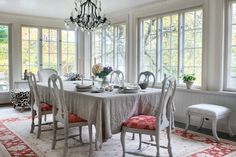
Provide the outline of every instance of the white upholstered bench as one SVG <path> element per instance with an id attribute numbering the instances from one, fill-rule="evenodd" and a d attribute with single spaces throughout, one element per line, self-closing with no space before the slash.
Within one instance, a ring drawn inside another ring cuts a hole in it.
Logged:
<path id="1" fill-rule="evenodd" d="M 219 119 L 223 119 L 226 118 L 227 120 L 227 126 L 230 136 L 233 136 L 233 133 L 230 126 L 230 115 L 231 111 L 229 108 L 222 106 L 210 104 L 198 104 L 190 106 L 189 106 L 186 113 L 187 116 L 186 125 L 185 131 L 187 131 L 190 123 L 191 114 L 192 115 L 201 117 L 201 121 L 199 127 L 198 125 L 198 129 L 201 129 L 205 119 L 213 120 L 212 121 L 212 131 L 213 135 L 216 139 L 218 141 L 220 140 L 218 136 L 217 135 L 217 122 Z"/>

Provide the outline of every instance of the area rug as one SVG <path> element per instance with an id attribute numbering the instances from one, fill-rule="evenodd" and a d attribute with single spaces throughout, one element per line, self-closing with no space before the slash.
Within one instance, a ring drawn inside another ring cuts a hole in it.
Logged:
<path id="1" fill-rule="evenodd" d="M 52 131 L 43 132 L 40 139 L 36 139 L 36 135 L 37 127 L 34 134 L 29 134 L 30 126 L 30 116 L 24 116 L 26 117 L 11 118 L 0 120 L 0 157 L 58 157 L 62 156 L 63 150 L 63 146 L 64 142 L 62 141 L 57 142 L 56 149 L 51 151 L 52 135 Z M 207 136 L 199 133 L 193 132 L 184 133 L 182 129 L 177 128 L 172 131 L 172 141 L 173 151 L 174 157 L 236 157 L 236 143 L 225 140 L 222 139 L 220 143 L 217 143 L 211 136 Z M 122 151 L 120 141 L 120 135 L 116 134 L 110 139 L 102 145 L 102 149 L 96 152 L 94 146 L 93 156 L 98 157 L 107 157 L 122 156 Z M 83 129 L 83 144 L 82 144 L 76 140 L 72 139 L 69 140 L 69 147 L 68 157 L 84 157 L 88 156 L 88 151 L 89 147 L 87 143 L 88 141 L 88 131 L 85 126 Z M 143 144 L 142 149 L 137 151 L 138 145 L 138 136 L 136 136 L 136 140 L 131 140 L 132 134 L 127 134 L 126 139 L 126 147 L 128 152 L 133 152 L 142 156 L 155 156 L 156 152 L 156 148 L 150 145 Z M 162 131 L 161 140 L 161 145 L 166 145 L 167 143 L 165 131 Z M 167 150 L 161 149 L 161 156 L 165 157 L 169 156 Z M 143 136 L 143 141 L 150 142 L 150 136 Z M 73 129 L 69 132 L 72 134 L 78 133 L 78 129 Z M 59 130 L 59 136 L 63 136 L 63 130 Z M 127 154 L 127 157 L 134 155 Z"/>

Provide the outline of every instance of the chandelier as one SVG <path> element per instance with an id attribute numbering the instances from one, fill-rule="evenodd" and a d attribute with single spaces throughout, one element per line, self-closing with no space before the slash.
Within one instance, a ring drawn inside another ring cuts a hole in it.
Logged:
<path id="1" fill-rule="evenodd" d="M 110 23 L 107 19 L 105 15 L 105 13 L 102 17 L 101 6 L 101 0 L 75 0 L 75 8 L 72 10 L 70 18 L 66 19 L 65 20 L 65 24 L 67 28 L 69 28 L 71 24 L 75 27 L 75 29 L 79 28 L 83 31 L 87 31 L 89 32 L 93 31 L 98 28 L 108 26 Z"/>

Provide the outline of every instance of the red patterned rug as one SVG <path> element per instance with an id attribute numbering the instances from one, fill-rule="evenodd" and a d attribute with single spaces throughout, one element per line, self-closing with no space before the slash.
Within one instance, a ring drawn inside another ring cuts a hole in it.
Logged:
<path id="1" fill-rule="evenodd" d="M 63 142 L 58 142 L 55 150 L 51 150 L 51 142 L 52 132 L 43 132 L 41 138 L 39 139 L 36 138 L 36 134 L 29 134 L 30 126 L 30 116 L 24 116 L 26 117 L 12 118 L 0 120 L 0 157 L 56 157 L 61 156 L 63 149 Z M 176 128 L 172 133 L 172 143 L 174 156 L 181 157 L 236 157 L 236 143 L 226 140 L 222 139 L 220 143 L 217 143 L 211 136 L 207 136 L 199 133 L 192 132 L 184 133 L 182 129 Z M 93 156 L 100 157 L 105 157 L 122 156 L 122 151 L 120 143 L 120 134 L 113 136 L 108 142 L 104 143 L 101 151 L 94 151 Z M 131 140 L 131 135 L 127 135 L 126 144 L 127 149 L 133 152 L 150 156 L 155 156 L 156 152 L 155 147 L 151 147 L 150 145 L 143 145 L 142 151 L 137 150 L 138 143 L 137 139 L 136 141 Z M 78 147 L 74 146 L 79 144 L 77 141 L 71 140 L 69 144 L 71 148 L 69 150 L 68 156 L 84 157 L 88 155 L 88 145 L 82 145 Z M 84 142 L 87 142 L 88 140 L 87 128 L 84 128 L 83 131 Z M 163 135 L 161 139 L 161 144 L 165 145 L 167 141 L 164 137 L 165 133 L 163 131 Z M 161 150 L 162 156 L 168 156 L 167 150 Z M 145 136 L 144 138 L 145 142 L 150 140 L 149 136 Z M 72 130 L 72 132 L 76 132 L 78 130 Z"/>

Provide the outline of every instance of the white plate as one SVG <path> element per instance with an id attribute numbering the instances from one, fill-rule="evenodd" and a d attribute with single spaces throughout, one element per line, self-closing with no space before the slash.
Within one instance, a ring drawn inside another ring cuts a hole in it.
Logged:
<path id="1" fill-rule="evenodd" d="M 138 88 L 134 88 L 136 89 L 123 89 L 119 90 L 119 93 L 138 93 L 140 89 Z"/>
<path id="2" fill-rule="evenodd" d="M 92 88 L 91 93 L 102 93 L 106 90 L 102 89 L 93 89 Z"/>
<path id="3" fill-rule="evenodd" d="M 77 92 L 87 92 L 91 91 L 91 89 L 77 89 Z"/>
<path id="4" fill-rule="evenodd" d="M 92 87 L 92 85 L 78 85 L 77 83 L 76 88 L 79 89 L 91 89 Z"/>

